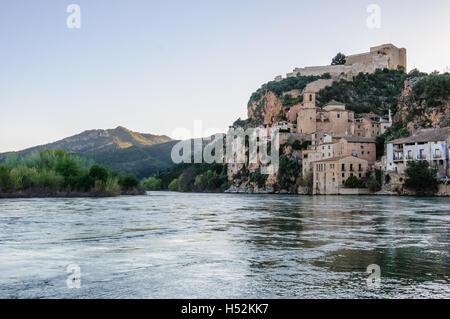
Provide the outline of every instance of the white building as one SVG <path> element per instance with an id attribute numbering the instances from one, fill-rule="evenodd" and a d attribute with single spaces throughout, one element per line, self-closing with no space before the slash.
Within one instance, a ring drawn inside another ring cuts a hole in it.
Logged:
<path id="1" fill-rule="evenodd" d="M 446 128 L 432 129 L 423 129 L 416 132 L 410 137 L 391 141 L 387 146 L 386 170 L 389 172 L 395 172 L 401 174 L 403 174 L 407 166 L 407 161 L 422 160 L 427 160 L 432 168 L 436 168 L 440 177 L 449 175 L 449 160 L 450 154 L 449 150 L 450 142 L 450 127 L 444 127 Z"/>

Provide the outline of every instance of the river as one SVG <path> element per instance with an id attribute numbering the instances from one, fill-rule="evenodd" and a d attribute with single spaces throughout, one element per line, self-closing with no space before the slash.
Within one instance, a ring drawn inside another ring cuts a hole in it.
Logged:
<path id="1" fill-rule="evenodd" d="M 339 196 L 320 197 L 280 195 L 194 194 L 162 192 L 151 192 L 146 196 L 106 198 L 38 199 L 0 199 L 0 298 L 450 298 L 450 198 L 411 198 L 407 197 Z M 380 267 L 379 286 L 368 283 L 367 266 L 375 264 Z"/>

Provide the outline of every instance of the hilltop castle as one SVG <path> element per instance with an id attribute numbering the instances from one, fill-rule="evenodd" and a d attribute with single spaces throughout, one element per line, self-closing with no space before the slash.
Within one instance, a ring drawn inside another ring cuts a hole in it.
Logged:
<path id="1" fill-rule="evenodd" d="M 405 48 L 398 48 L 392 44 L 384 44 L 382 45 L 370 48 L 370 52 L 347 56 L 345 65 L 338 65 L 318 66 L 299 68 L 295 68 L 292 72 L 287 74 L 287 77 L 306 76 L 319 76 L 328 72 L 334 80 L 344 75 L 347 79 L 350 79 L 361 72 L 366 73 L 373 73 L 377 69 L 386 69 L 395 70 L 399 67 L 403 67 L 406 72 L 407 65 L 406 50 Z M 274 79 L 278 81 L 283 78 L 279 76 Z"/>

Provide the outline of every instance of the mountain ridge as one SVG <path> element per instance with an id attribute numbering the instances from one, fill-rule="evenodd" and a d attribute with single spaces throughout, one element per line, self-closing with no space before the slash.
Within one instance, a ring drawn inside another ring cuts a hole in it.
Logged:
<path id="1" fill-rule="evenodd" d="M 123 171 L 136 174 L 139 177 L 147 177 L 173 165 L 170 154 L 173 146 L 178 142 L 165 135 L 157 135 L 132 131 L 122 126 L 119 126 L 113 129 L 98 129 L 86 130 L 80 133 L 62 139 L 57 141 L 28 148 L 19 151 L 0 153 L 0 161 L 4 161 L 8 155 L 16 155 L 20 157 L 47 149 L 63 149 L 73 154 L 87 158 L 93 159 L 96 163 L 109 166 L 112 170 Z"/>

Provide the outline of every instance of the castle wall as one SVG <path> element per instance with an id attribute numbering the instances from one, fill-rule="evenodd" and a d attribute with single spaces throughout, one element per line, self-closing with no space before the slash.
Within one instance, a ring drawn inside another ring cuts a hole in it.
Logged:
<path id="1" fill-rule="evenodd" d="M 345 65 L 313 66 L 314 67 L 295 68 L 293 72 L 287 74 L 287 77 L 304 76 L 319 76 L 329 72 L 333 79 L 341 78 L 343 72 L 348 80 L 361 72 L 366 73 L 373 73 L 377 69 L 382 69 L 386 68 L 394 70 L 398 68 L 398 66 L 402 66 L 406 69 L 406 49 L 402 48 L 400 49 L 391 44 L 387 44 L 375 47 L 371 47 L 370 52 L 347 56 Z"/>

